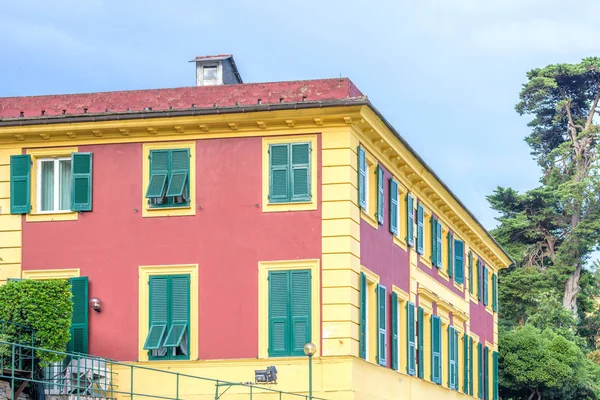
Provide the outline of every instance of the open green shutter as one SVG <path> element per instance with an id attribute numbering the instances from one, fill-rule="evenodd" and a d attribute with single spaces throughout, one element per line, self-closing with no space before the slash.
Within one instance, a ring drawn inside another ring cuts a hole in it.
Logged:
<path id="1" fill-rule="evenodd" d="M 10 214 L 24 214 L 29 213 L 31 208 L 30 197 L 30 189 L 31 159 L 30 155 L 14 155 L 10 157 Z"/>
<path id="2" fill-rule="evenodd" d="M 169 166 L 169 150 L 150 150 L 150 177 L 146 195 L 145 197 L 150 199 L 155 198 L 163 198 L 167 185 Z"/>
<path id="3" fill-rule="evenodd" d="M 92 211 L 92 153 L 71 153 L 71 211 Z"/>
<path id="4" fill-rule="evenodd" d="M 447 258 L 448 262 L 447 269 L 448 276 L 451 278 L 453 277 L 453 273 L 454 267 L 453 269 L 454 261 L 454 241 L 453 234 L 452 232 L 448 232 L 447 237 L 447 252 L 448 250 Z"/>
<path id="5" fill-rule="evenodd" d="M 465 333 L 462 338 L 463 352 L 463 393 L 468 394 L 469 392 L 469 339 Z"/>
<path id="6" fill-rule="evenodd" d="M 477 346 L 478 374 L 478 392 L 477 394 L 478 398 L 482 399 L 483 393 L 483 379 L 482 348 L 482 344 L 478 342 Z"/>
<path id="7" fill-rule="evenodd" d="M 399 315 L 398 298 L 397 293 L 392 291 L 391 296 L 391 310 L 392 318 L 391 322 L 392 338 L 391 363 L 391 368 L 395 370 L 399 370 Z"/>
<path id="8" fill-rule="evenodd" d="M 483 355 L 484 359 L 484 372 L 483 370 L 484 378 L 484 383 L 483 387 L 484 389 L 484 393 L 483 398 L 486 400 L 490 399 L 489 398 L 489 350 L 487 346 L 484 346 L 484 351 Z"/>
<path id="9" fill-rule="evenodd" d="M 361 271 L 360 278 L 360 291 L 359 295 L 360 297 L 360 327 L 359 350 L 361 358 L 366 359 L 367 340 L 366 336 L 367 326 L 367 288 L 366 275 Z"/>
<path id="10" fill-rule="evenodd" d="M 377 194 L 377 220 L 379 224 L 384 224 L 384 172 L 381 166 L 378 164 L 377 171 L 377 189 L 378 187 Z"/>
<path id="11" fill-rule="evenodd" d="M 386 366 L 387 362 L 387 343 L 386 318 L 387 314 L 386 309 L 386 288 L 381 285 L 377 285 L 377 307 L 378 343 L 378 356 L 377 354 L 378 363 L 383 366 Z"/>
<path id="12" fill-rule="evenodd" d="M 498 391 L 499 387 L 498 374 L 498 353 L 494 351 L 492 355 L 493 359 L 493 400 L 498 400 L 499 395 Z"/>
<path id="13" fill-rule="evenodd" d="M 462 284 L 464 283 L 464 244 L 461 240 L 455 239 L 454 242 L 454 279 L 457 283 Z"/>
<path id="14" fill-rule="evenodd" d="M 417 252 L 422 255 L 424 254 L 424 211 L 423 206 L 419 203 L 417 206 Z"/>
<path id="15" fill-rule="evenodd" d="M 493 311 L 496 312 L 498 311 L 497 292 L 497 275 L 493 273 L 492 278 L 492 301 Z"/>
<path id="16" fill-rule="evenodd" d="M 397 236 L 399 232 L 398 227 L 398 183 L 392 178 L 388 181 L 390 182 L 389 189 L 390 189 L 389 193 L 390 205 L 389 217 L 390 221 L 390 232 Z"/>
<path id="17" fill-rule="evenodd" d="M 413 200 L 414 201 L 413 197 L 408 193 L 406 197 L 407 207 L 407 237 L 406 239 L 409 246 L 414 246 L 414 206 Z"/>
<path id="18" fill-rule="evenodd" d="M 439 316 L 431 316 L 431 347 L 432 351 L 431 354 L 432 358 L 431 365 L 431 381 L 438 384 L 442 384 L 441 375 L 442 366 L 441 364 L 442 360 L 441 359 L 442 342 L 441 333 L 441 322 Z"/>
<path id="19" fill-rule="evenodd" d="M 148 350 L 157 350 L 162 346 L 169 322 L 168 296 L 170 280 L 170 276 L 150 276 L 149 283 L 149 329 L 143 349 Z"/>
<path id="20" fill-rule="evenodd" d="M 291 356 L 304 356 L 304 344 L 311 342 L 311 277 L 310 270 L 294 270 L 290 271 L 291 281 L 291 308 L 292 349 Z"/>
<path id="21" fill-rule="evenodd" d="M 189 185 L 190 159 L 190 154 L 189 149 L 176 149 L 170 151 L 170 172 L 168 180 L 168 185 L 166 195 L 166 197 L 180 197 L 186 195 L 186 189 Z"/>
<path id="22" fill-rule="evenodd" d="M 472 295 L 473 293 L 473 255 L 472 251 L 469 251 L 468 258 L 469 279 L 469 291 Z"/>
<path id="23" fill-rule="evenodd" d="M 469 383 L 469 390 L 468 394 L 472 396 L 473 394 L 473 378 L 474 374 L 473 367 L 474 363 L 473 362 L 473 338 L 470 337 L 469 340 L 469 358 L 468 356 L 469 364 L 468 369 L 469 375 L 468 379 Z"/>
<path id="24" fill-rule="evenodd" d="M 431 253 L 431 257 L 432 265 L 437 266 L 437 220 L 432 217 L 431 217 L 430 221 L 431 227 L 431 246 L 432 250 Z"/>
<path id="25" fill-rule="evenodd" d="M 477 295 L 478 301 L 482 301 L 482 291 L 483 293 L 482 286 L 483 283 L 482 278 L 482 273 L 481 262 L 478 258 L 476 264 L 477 269 L 478 283 L 477 291 Z"/>
<path id="26" fill-rule="evenodd" d="M 311 154 L 311 150 L 310 143 L 291 143 L 291 202 L 310 201 L 311 199 L 311 178 L 310 174 Z"/>
<path id="27" fill-rule="evenodd" d="M 436 226 L 436 264 L 437 268 L 442 268 L 442 226 L 438 219 Z"/>
<path id="28" fill-rule="evenodd" d="M 68 347 L 68 351 L 76 353 L 87 354 L 88 352 L 88 277 L 75 277 L 69 279 L 71 286 L 73 309 L 71 328 L 70 327 L 71 338 Z"/>
<path id="29" fill-rule="evenodd" d="M 190 275 L 176 275 L 171 277 L 170 282 L 171 288 L 170 292 L 171 296 L 170 325 L 169 329 L 163 345 L 165 347 L 178 347 L 186 333 L 188 333 L 190 328 L 189 324 L 190 318 Z"/>
<path id="30" fill-rule="evenodd" d="M 418 342 L 418 369 L 417 374 L 419 378 L 424 378 L 424 311 L 422 307 L 418 307 L 417 312 L 417 320 Z"/>
<path id="31" fill-rule="evenodd" d="M 486 266 L 483 266 L 482 281 L 483 279 L 483 304 L 487 306 L 488 304 L 488 270 Z"/>
<path id="32" fill-rule="evenodd" d="M 407 373 L 414 376 L 416 372 L 415 369 L 416 365 L 415 323 L 415 307 L 413 303 L 407 302 L 406 306 L 407 326 Z"/>
<path id="33" fill-rule="evenodd" d="M 367 205 L 367 193 L 366 187 L 367 171 L 366 156 L 365 152 L 363 148 L 359 146 L 358 149 L 358 198 L 360 208 L 366 211 Z"/>
<path id="34" fill-rule="evenodd" d="M 291 345 L 290 330 L 290 323 L 288 317 L 289 297 L 288 299 L 289 285 L 289 271 L 271 271 L 269 274 L 269 299 L 268 303 L 269 319 L 269 356 L 285 356 L 289 354 Z"/>
<path id="35" fill-rule="evenodd" d="M 272 203 L 285 202 L 289 202 L 291 197 L 289 190 L 289 166 L 290 162 L 289 157 L 289 144 L 269 145 L 269 163 L 270 167 L 269 186 L 269 201 Z"/>

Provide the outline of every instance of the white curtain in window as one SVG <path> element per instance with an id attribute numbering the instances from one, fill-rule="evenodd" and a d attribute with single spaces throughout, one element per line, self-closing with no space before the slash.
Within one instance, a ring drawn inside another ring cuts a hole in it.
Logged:
<path id="1" fill-rule="evenodd" d="M 69 210 L 71 201 L 71 160 L 61 160 L 59 163 L 59 210 Z"/>
<path id="2" fill-rule="evenodd" d="M 41 161 L 41 199 L 40 209 L 43 211 L 50 211 L 54 209 L 54 161 Z"/>

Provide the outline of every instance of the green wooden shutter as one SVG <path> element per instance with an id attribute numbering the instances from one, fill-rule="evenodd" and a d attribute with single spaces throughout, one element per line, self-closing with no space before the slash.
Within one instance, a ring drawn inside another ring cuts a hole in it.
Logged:
<path id="1" fill-rule="evenodd" d="M 270 174 L 269 189 L 269 202 L 274 203 L 289 202 L 291 197 L 289 191 L 289 144 L 269 145 Z"/>
<path id="2" fill-rule="evenodd" d="M 477 293 L 478 301 L 481 301 L 482 299 L 482 276 L 481 261 L 478 259 L 476 263 L 477 270 L 478 282 Z"/>
<path id="3" fill-rule="evenodd" d="M 414 376 L 416 372 L 415 370 L 416 366 L 416 359 L 415 336 L 415 306 L 412 302 L 407 302 L 406 306 L 407 326 L 407 374 Z"/>
<path id="4" fill-rule="evenodd" d="M 454 279 L 457 283 L 462 284 L 464 283 L 464 244 L 461 240 L 455 239 L 454 244 L 454 268 L 455 272 L 454 275 Z"/>
<path id="5" fill-rule="evenodd" d="M 377 220 L 379 224 L 384 224 L 384 172 L 381 166 L 379 164 L 376 171 L 377 175 L 377 189 L 378 187 L 377 196 Z"/>
<path id="6" fill-rule="evenodd" d="M 92 211 L 92 153 L 71 153 L 71 211 Z"/>
<path id="7" fill-rule="evenodd" d="M 436 226 L 436 265 L 438 268 L 442 268 L 442 226 L 438 219 Z"/>
<path id="8" fill-rule="evenodd" d="M 424 311 L 422 307 L 418 307 L 417 314 L 418 345 L 418 378 L 424 378 Z"/>
<path id="9" fill-rule="evenodd" d="M 457 387 L 456 376 L 457 361 L 455 357 L 455 337 L 454 333 L 455 331 L 453 327 L 448 327 L 448 387 L 451 389 L 456 390 Z"/>
<path id="10" fill-rule="evenodd" d="M 454 267 L 453 269 L 454 261 L 454 248 L 453 250 L 454 244 L 453 233 L 449 231 L 447 235 L 447 253 L 448 251 L 447 258 L 448 262 L 447 269 L 448 276 L 451 278 L 453 277 L 453 273 Z"/>
<path id="11" fill-rule="evenodd" d="M 289 354 L 291 345 L 290 330 L 290 322 L 288 318 L 288 311 L 289 303 L 288 299 L 289 283 L 289 271 L 271 271 L 268 278 L 269 282 L 268 304 L 269 314 L 269 356 L 285 356 Z"/>
<path id="12" fill-rule="evenodd" d="M 190 275 L 175 275 L 170 277 L 170 297 L 171 301 L 170 308 L 170 319 L 167 334 L 164 342 L 163 347 L 179 347 L 184 336 L 192 328 L 189 326 L 190 316 Z"/>
<path id="13" fill-rule="evenodd" d="M 468 256 L 469 279 L 469 291 L 472 295 L 473 293 L 473 255 L 472 251 L 469 251 Z"/>
<path id="14" fill-rule="evenodd" d="M 492 301 L 493 311 L 496 312 L 498 311 L 497 290 L 497 276 L 496 274 L 492 274 Z"/>
<path id="15" fill-rule="evenodd" d="M 157 350 L 162 346 L 169 322 L 168 289 L 170 282 L 170 276 L 151 276 L 149 280 L 149 331 L 143 348 L 146 350 Z"/>
<path id="16" fill-rule="evenodd" d="M 71 338 L 68 347 L 68 351 L 76 353 L 87 354 L 88 352 L 88 277 L 76 277 L 70 279 L 73 307 L 72 321 L 70 330 Z"/>
<path id="17" fill-rule="evenodd" d="M 483 388 L 484 386 L 484 394 L 483 398 L 487 400 L 489 399 L 489 350 L 487 346 L 484 346 L 484 356 L 483 354 L 484 360 L 484 383 Z"/>
<path id="18" fill-rule="evenodd" d="M 414 201 L 413 197 L 408 193 L 406 197 L 407 207 L 407 237 L 406 239 L 409 246 L 414 246 L 414 206 Z"/>
<path id="19" fill-rule="evenodd" d="M 30 181 L 31 159 L 30 155 L 14 155 L 10 157 L 10 214 L 24 214 L 29 213 L 31 208 L 30 197 Z"/>
<path id="20" fill-rule="evenodd" d="M 463 393 L 468 394 L 469 392 L 469 339 L 467 335 L 463 334 L 462 340 L 463 350 Z"/>
<path id="21" fill-rule="evenodd" d="M 377 354 L 378 363 L 383 366 L 386 366 L 387 362 L 387 346 L 386 315 L 387 317 L 386 308 L 386 288 L 381 285 L 377 285 L 377 308 L 378 312 L 377 314 L 378 336 L 378 356 Z"/>
<path id="22" fill-rule="evenodd" d="M 439 316 L 431 316 L 431 347 L 432 351 L 431 372 L 431 378 L 432 382 L 436 383 L 441 385 L 442 381 L 441 374 L 442 369 L 441 350 L 442 350 L 441 323 Z"/>
<path id="23" fill-rule="evenodd" d="M 359 146 L 358 149 L 358 199 L 360 208 L 366 211 L 367 205 L 367 191 L 366 187 L 367 171 L 366 155 L 364 149 Z"/>
<path id="24" fill-rule="evenodd" d="M 311 156 L 311 150 L 310 143 L 291 143 L 291 202 L 311 201 L 311 178 L 310 174 Z"/>
<path id="25" fill-rule="evenodd" d="M 469 361 L 469 365 L 468 369 L 469 375 L 468 379 L 469 383 L 469 392 L 468 394 L 472 396 L 473 394 L 473 377 L 474 373 L 473 368 L 474 363 L 473 362 L 473 338 L 469 337 L 469 355 L 468 359 Z"/>
<path id="26" fill-rule="evenodd" d="M 431 225 L 431 247 L 432 245 L 431 258 L 432 264 L 437 267 L 437 220 L 432 217 L 431 217 L 430 221 Z"/>
<path id="27" fill-rule="evenodd" d="M 483 273 L 482 277 L 483 281 L 483 304 L 487 306 L 488 304 L 488 270 L 486 266 L 483 266 Z"/>
<path id="28" fill-rule="evenodd" d="M 145 197 L 150 199 L 155 198 L 163 198 L 167 184 L 169 168 L 169 150 L 150 150 L 150 177 L 146 195 Z"/>
<path id="29" fill-rule="evenodd" d="M 392 339 L 391 362 L 391 368 L 395 370 L 399 370 L 399 316 L 398 297 L 396 292 L 392 291 L 391 296 L 391 310 L 392 318 L 391 323 Z"/>
<path id="30" fill-rule="evenodd" d="M 294 270 L 290 271 L 291 279 L 291 313 L 292 345 L 291 356 L 304 356 L 304 345 L 311 341 L 311 277 L 310 270 Z"/>
<path id="31" fill-rule="evenodd" d="M 168 185 L 166 195 L 166 197 L 187 197 L 186 189 L 189 187 L 190 156 L 189 149 L 177 149 L 170 151 L 170 171 L 168 179 Z"/>
<path id="32" fill-rule="evenodd" d="M 498 391 L 499 387 L 498 374 L 498 353 L 494 351 L 492 355 L 493 359 L 493 400 L 498 400 L 499 395 Z"/>
<path id="33" fill-rule="evenodd" d="M 482 399 L 483 393 L 483 374 L 482 353 L 482 344 L 478 342 L 477 346 L 477 350 L 478 370 L 478 398 Z"/>
<path id="34" fill-rule="evenodd" d="M 390 178 L 389 191 L 390 189 L 389 200 L 390 198 L 389 205 L 390 207 L 389 216 L 390 232 L 397 236 L 399 232 L 398 225 L 398 183 L 392 178 Z"/>
<path id="35" fill-rule="evenodd" d="M 367 326 L 367 288 L 366 275 L 361 271 L 360 278 L 360 325 L 359 350 L 361 358 L 366 359 L 367 340 L 366 336 Z"/>
<path id="36" fill-rule="evenodd" d="M 422 204 L 417 204 L 417 252 L 423 255 L 424 253 L 424 210 Z"/>

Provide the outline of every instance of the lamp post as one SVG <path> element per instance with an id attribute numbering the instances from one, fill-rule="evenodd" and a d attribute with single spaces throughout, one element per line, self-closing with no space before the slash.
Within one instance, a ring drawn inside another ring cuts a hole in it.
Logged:
<path id="1" fill-rule="evenodd" d="M 312 392 L 312 358 L 316 351 L 317 350 L 316 345 L 311 342 L 308 343 L 304 345 L 304 352 L 309 358 L 309 399 L 313 399 Z"/>

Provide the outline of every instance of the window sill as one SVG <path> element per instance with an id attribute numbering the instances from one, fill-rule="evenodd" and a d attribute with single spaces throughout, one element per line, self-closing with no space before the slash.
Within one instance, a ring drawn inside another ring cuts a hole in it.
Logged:
<path id="1" fill-rule="evenodd" d="M 460 284 L 455 281 L 454 280 L 454 284 L 455 288 L 459 289 L 462 292 L 464 289 L 464 284 Z"/>
<path id="2" fill-rule="evenodd" d="M 424 265 L 431 269 L 433 268 L 431 260 L 429 259 L 423 255 L 419 254 L 419 261 Z"/>
<path id="3" fill-rule="evenodd" d="M 78 219 L 78 213 L 70 211 L 60 211 L 58 212 L 42 213 L 38 213 L 26 214 L 26 222 L 40 222 L 63 221 L 72 221 Z"/>
<path id="4" fill-rule="evenodd" d="M 379 225 L 376 219 L 372 216 L 368 214 L 368 213 L 361 209 L 361 216 L 363 220 L 364 220 L 375 229 L 379 229 Z"/>
<path id="5" fill-rule="evenodd" d="M 479 301 L 476 295 L 475 295 L 471 293 L 470 292 L 470 297 L 471 301 L 475 303 L 476 304 L 480 303 L 479 302 Z"/>
<path id="6" fill-rule="evenodd" d="M 448 275 L 447 272 L 444 271 L 443 268 L 439 268 L 441 269 L 438 269 L 438 276 L 439 276 L 445 280 L 448 281 L 450 280 Z"/>
<path id="7" fill-rule="evenodd" d="M 317 205 L 316 201 L 310 201 L 295 202 L 285 203 L 267 203 L 263 204 L 262 211 L 265 212 L 276 212 L 299 211 L 317 210 Z"/>
<path id="8" fill-rule="evenodd" d="M 489 306 L 485 306 L 486 311 L 487 311 L 489 314 L 494 315 L 493 309 Z"/>
<path id="9" fill-rule="evenodd" d="M 186 216 L 195 215 L 195 208 L 190 205 L 179 207 L 161 207 L 153 208 L 146 204 L 143 209 L 143 217 L 163 217 L 182 216 Z"/>
<path id="10" fill-rule="evenodd" d="M 405 251 L 408 251 L 408 246 L 406 242 L 395 235 L 393 235 L 393 242 L 399 247 Z"/>

